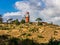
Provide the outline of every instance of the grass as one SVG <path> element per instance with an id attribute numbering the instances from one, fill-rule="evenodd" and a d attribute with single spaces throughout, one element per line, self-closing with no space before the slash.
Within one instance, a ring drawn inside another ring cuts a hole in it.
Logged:
<path id="1" fill-rule="evenodd" d="M 52 34 L 53 37 L 54 31 L 57 29 L 53 28 L 58 26 L 48 25 L 46 25 L 46 26 L 41 25 L 37 26 L 39 25 L 27 24 L 21 24 L 17 26 L 18 25 L 10 24 L 12 25 L 8 24 L 8 26 L 4 24 L 5 25 L 0 25 L 0 34 L 7 34 L 11 35 L 11 37 L 14 37 L 21 38 L 23 41 L 25 37 L 26 40 L 27 38 L 30 39 L 36 40 L 36 42 L 40 43 L 41 40 L 41 43 L 46 41 L 45 38 L 48 40 L 49 40 Z M 40 31 L 43 30 L 44 30 L 44 31 L 41 36 L 40 34 L 42 34 L 38 31 Z M 1 30 L 5 30 L 5 32 L 3 31 Z M 11 30 L 8 32 L 6 31 Z M 45 26 L 45 29 L 45 31 L 44 28 Z M 40 28 L 41 30 L 39 30 Z M 60 30 L 59 28 L 58 30 Z M 57 33 L 56 31 L 55 33 Z M 8 33 L 6 33 L 6 32 L 7 32 Z M 57 35 L 56 34 L 56 36 L 57 36 Z M 23 39 L 22 37 L 23 36 Z M 43 40 L 42 41 L 42 39 L 43 39 Z"/>
<path id="2" fill-rule="evenodd" d="M 0 30 L 10 30 L 12 28 L 6 27 L 0 27 Z"/>
<path id="3" fill-rule="evenodd" d="M 34 32 L 38 31 L 38 28 L 30 28 L 29 31 L 34 33 Z"/>

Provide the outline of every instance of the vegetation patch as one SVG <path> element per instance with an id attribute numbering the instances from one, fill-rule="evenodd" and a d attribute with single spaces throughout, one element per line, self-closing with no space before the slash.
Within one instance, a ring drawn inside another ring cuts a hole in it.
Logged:
<path id="1" fill-rule="evenodd" d="M 35 32 L 39 30 L 36 28 L 30 28 L 29 31 L 31 32 Z"/>
<path id="2" fill-rule="evenodd" d="M 21 35 L 26 36 L 30 36 L 32 35 L 28 33 L 24 33 Z"/>
<path id="3" fill-rule="evenodd" d="M 39 38 L 45 38 L 41 35 L 38 35 Z"/>
<path id="4" fill-rule="evenodd" d="M 6 27 L 0 27 L 0 30 L 8 30 L 12 28 Z"/>

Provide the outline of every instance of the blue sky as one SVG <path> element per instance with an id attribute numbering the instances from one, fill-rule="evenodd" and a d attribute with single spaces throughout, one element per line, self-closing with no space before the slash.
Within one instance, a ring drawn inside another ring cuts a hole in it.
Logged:
<path id="1" fill-rule="evenodd" d="M 12 12 L 19 11 L 15 9 L 14 5 L 16 1 L 22 1 L 20 0 L 0 0 L 0 14 L 2 14 L 3 16 L 4 13 L 14 11 Z"/>

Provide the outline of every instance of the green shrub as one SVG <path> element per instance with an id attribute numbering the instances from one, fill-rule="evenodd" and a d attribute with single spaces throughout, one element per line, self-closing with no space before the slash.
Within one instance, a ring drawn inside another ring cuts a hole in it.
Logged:
<path id="1" fill-rule="evenodd" d="M 25 22 L 24 18 L 23 20 L 22 18 L 21 23 L 24 24 Z"/>
<path id="2" fill-rule="evenodd" d="M 25 45 L 41 45 L 39 43 L 33 42 L 35 41 L 28 39 L 26 39 L 22 41 L 22 44 Z"/>
<path id="3" fill-rule="evenodd" d="M 28 33 L 24 33 L 21 35 L 26 36 L 30 36 L 32 35 Z"/>
<path id="4" fill-rule="evenodd" d="M 58 33 L 58 31 L 54 31 L 54 35 L 57 35 Z"/>
<path id="5" fill-rule="evenodd" d="M 0 27 L 3 27 L 1 24 Z"/>
<path id="6" fill-rule="evenodd" d="M 9 44 L 7 45 L 22 45 L 22 43 L 19 38 L 13 38 L 9 40 Z"/>
<path id="7" fill-rule="evenodd" d="M 30 28 L 29 30 L 30 32 L 34 32 L 38 31 L 38 28 Z"/>
<path id="8" fill-rule="evenodd" d="M 0 27 L 0 30 L 8 30 L 12 28 L 6 27 Z"/>
<path id="9" fill-rule="evenodd" d="M 29 22 L 29 24 L 32 24 L 32 22 Z"/>
<path id="10" fill-rule="evenodd" d="M 8 45 L 8 35 L 0 35 L 0 45 Z"/>
<path id="11" fill-rule="evenodd" d="M 24 35 L 26 35 L 26 33 L 21 34 Z"/>
<path id="12" fill-rule="evenodd" d="M 17 25 L 21 24 L 20 23 L 17 18 L 15 21 L 16 26 Z"/>
<path id="13" fill-rule="evenodd" d="M 20 25 L 19 27 L 22 28 L 24 27 Z"/>
<path id="14" fill-rule="evenodd" d="M 31 34 L 26 34 L 26 36 L 31 36 Z"/>
<path id="15" fill-rule="evenodd" d="M 45 38 L 41 35 L 38 35 L 39 38 Z"/>

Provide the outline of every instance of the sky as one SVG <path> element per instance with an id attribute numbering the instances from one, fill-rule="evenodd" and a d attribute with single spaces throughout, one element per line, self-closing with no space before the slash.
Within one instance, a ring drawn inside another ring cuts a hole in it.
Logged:
<path id="1" fill-rule="evenodd" d="M 60 25 L 60 0 L 0 0 L 0 14 L 3 15 L 3 21 L 5 21 L 9 19 L 10 18 L 21 20 L 24 16 L 26 13 L 27 12 L 31 13 L 30 14 L 30 21 L 34 21 L 33 22 L 37 19 L 35 18 L 42 18 L 42 21 L 47 22 L 51 22 L 49 23 L 54 22 L 52 23 Z"/>
<path id="2" fill-rule="evenodd" d="M 14 7 L 14 3 L 17 1 L 21 1 L 19 0 L 0 0 L 0 14 L 4 14 L 4 13 L 13 11 L 13 12 L 17 11 Z"/>

